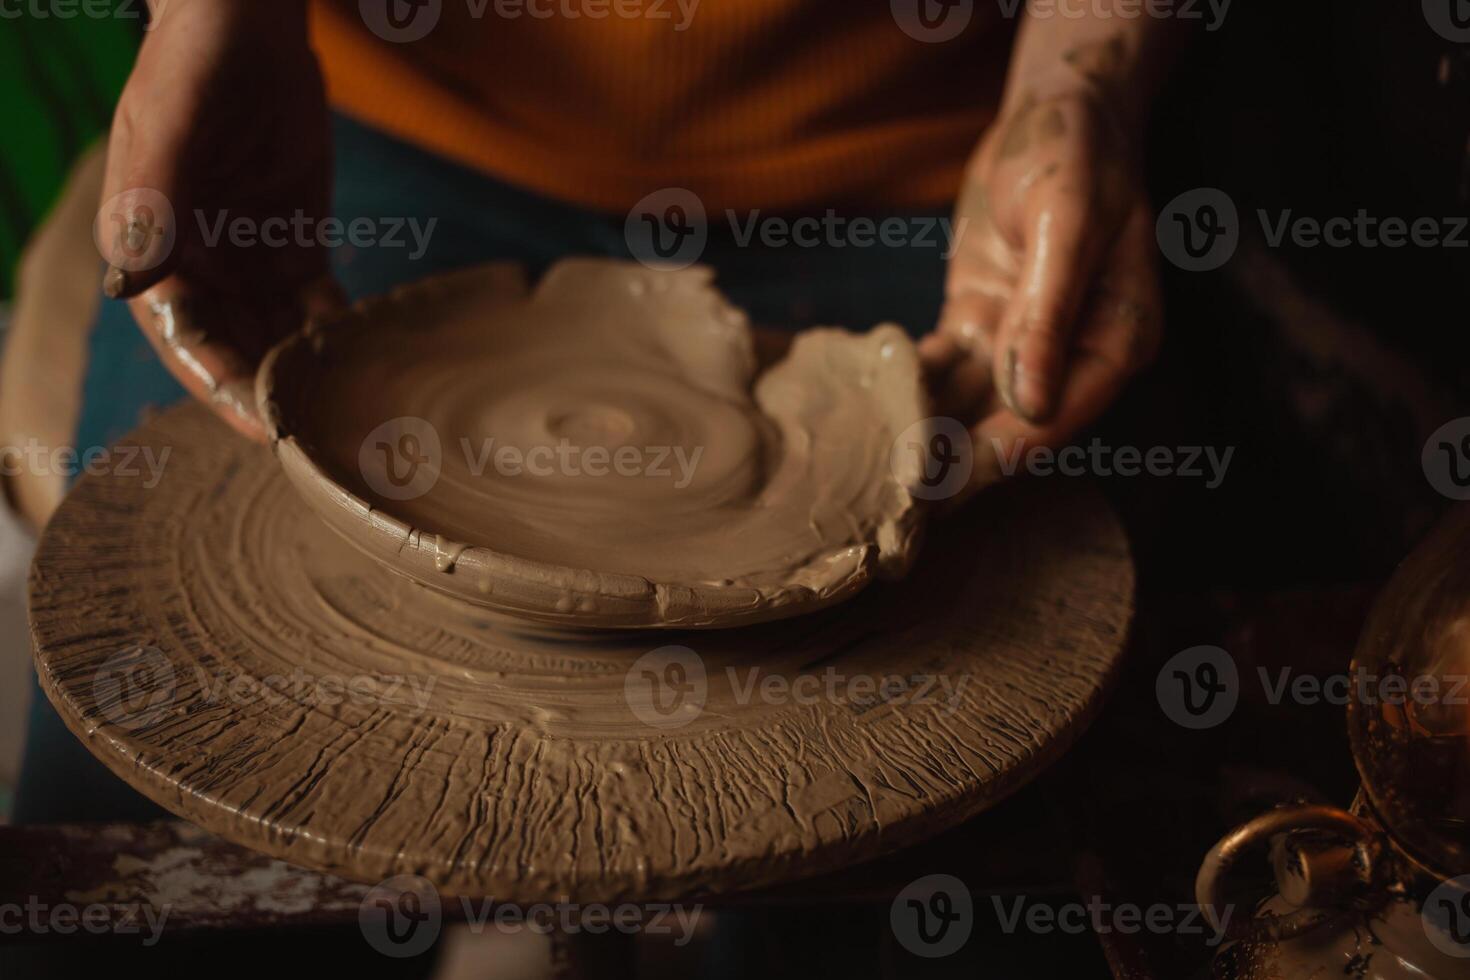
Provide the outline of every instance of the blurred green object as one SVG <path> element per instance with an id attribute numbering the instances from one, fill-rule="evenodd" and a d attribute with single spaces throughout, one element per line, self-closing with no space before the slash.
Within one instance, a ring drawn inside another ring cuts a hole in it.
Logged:
<path id="1" fill-rule="evenodd" d="M 0 4 L 0 102 L 0 267 L 0 301 L 13 295 L 17 259 L 32 229 L 46 215 L 77 155 L 105 130 L 143 32 L 146 4 L 141 0 L 30 0 Z"/>

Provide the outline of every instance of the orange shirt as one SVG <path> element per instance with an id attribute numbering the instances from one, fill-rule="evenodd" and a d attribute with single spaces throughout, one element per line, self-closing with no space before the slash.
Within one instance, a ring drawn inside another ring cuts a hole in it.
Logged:
<path id="1" fill-rule="evenodd" d="M 998 102 L 1011 33 L 996 5 L 977 3 L 962 34 L 941 44 L 917 40 L 883 0 L 313 0 L 312 31 L 334 107 L 395 136 L 539 193 L 616 213 L 657 189 L 674 186 L 692 189 L 708 208 L 935 207 L 953 200 L 964 164 Z M 926 0 L 892 0 L 895 7 Z"/>

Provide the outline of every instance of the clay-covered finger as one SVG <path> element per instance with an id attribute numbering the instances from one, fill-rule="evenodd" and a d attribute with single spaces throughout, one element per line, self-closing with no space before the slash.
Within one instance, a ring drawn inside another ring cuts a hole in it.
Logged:
<path id="1" fill-rule="evenodd" d="M 1131 374 L 1108 359 L 1080 350 L 1071 365 L 1059 404 L 1051 420 L 1043 424 L 1034 424 L 1018 416 L 1007 408 L 1001 408 L 972 429 L 975 461 L 971 482 L 963 496 L 968 497 L 988 484 L 1023 473 L 1028 454 L 1039 448 L 1058 449 L 1098 418 L 1114 399 Z"/>
<path id="2" fill-rule="evenodd" d="M 255 360 L 244 355 L 232 339 L 243 327 L 228 322 L 235 314 L 224 304 L 172 278 L 130 301 L 131 311 L 166 367 L 193 396 L 213 408 L 226 422 L 249 439 L 264 442 L 265 431 L 259 417 L 254 398 Z"/>
<path id="3" fill-rule="evenodd" d="M 144 129 L 120 108 L 109 137 L 102 192 L 94 228 L 94 239 L 107 266 L 102 285 L 105 295 L 115 299 L 131 299 L 169 277 L 179 264 L 185 229 L 181 217 L 190 213 L 191 203 L 182 163 L 187 149 L 185 127 L 164 125 Z"/>
<path id="4" fill-rule="evenodd" d="M 1161 333 L 1162 303 L 1151 250 L 1151 229 L 1146 209 L 1139 208 L 1123 231 L 1103 276 L 1104 284 L 1095 290 L 1082 315 L 1075 352 L 1061 388 L 1057 410 L 1046 423 L 1034 423 L 1005 410 L 996 413 L 977 427 L 977 452 L 1041 448 L 1058 449 L 1101 416 L 1128 381 L 1154 357 Z"/>
<path id="5" fill-rule="evenodd" d="M 257 413 L 253 391 L 254 365 L 229 344 L 210 339 L 198 326 L 198 309 L 182 292 L 170 287 L 175 281 L 171 280 L 130 301 L 130 308 L 164 365 L 193 397 L 208 405 L 238 432 L 255 441 L 264 441 L 265 433 Z"/>
<path id="6" fill-rule="evenodd" d="M 1060 192 L 1038 210 L 1027 231 L 1025 256 L 1017 289 L 1002 320 L 997 345 L 996 384 L 1004 399 L 1017 415 L 1042 424 L 1057 411 L 1062 397 L 1060 390 L 1067 371 L 1073 332 L 1093 275 L 1097 256 L 1096 231 L 1089 228 L 1086 208 L 1069 193 Z"/>
<path id="7" fill-rule="evenodd" d="M 968 422 L 973 420 L 978 407 L 988 401 L 993 390 L 992 360 L 995 334 L 1005 303 L 995 296 L 977 292 L 962 292 L 950 297 L 943 308 L 938 329 L 921 342 L 919 350 L 925 365 L 927 379 L 940 411 Z"/>

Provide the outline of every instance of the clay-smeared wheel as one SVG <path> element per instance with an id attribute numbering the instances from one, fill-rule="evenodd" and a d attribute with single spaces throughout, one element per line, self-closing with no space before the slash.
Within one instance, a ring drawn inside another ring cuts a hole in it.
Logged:
<path id="1" fill-rule="evenodd" d="M 891 325 L 861 335 L 832 328 L 799 334 L 785 360 L 758 377 L 747 319 L 713 288 L 711 270 L 654 271 L 632 263 L 584 259 L 559 262 L 530 291 L 512 267 L 491 265 L 417 283 L 326 323 L 313 324 L 273 352 L 261 369 L 260 401 L 279 459 L 309 505 L 366 554 L 423 584 L 500 612 L 551 624 L 606 628 L 707 628 L 749 624 L 810 612 L 849 598 L 879 575 L 905 572 L 918 538 L 920 511 L 908 489 L 920 475 L 913 455 L 894 451 L 895 440 L 929 415 L 915 345 Z"/>
<path id="2" fill-rule="evenodd" d="M 68 725 L 115 773 L 172 811 L 230 839 L 298 864 L 369 882 L 419 872 L 447 892 L 519 901 L 653 899 L 758 886 L 835 869 L 925 837 L 968 818 L 1009 794 L 1062 753 L 1091 718 L 1117 665 L 1131 613 L 1133 571 L 1123 533 L 1097 494 L 1083 485 L 1039 480 L 990 493 L 931 540 L 908 579 L 873 585 L 860 599 L 806 618 L 729 631 L 558 633 L 509 622 L 363 560 L 305 507 L 266 450 L 243 442 L 200 406 L 186 405 L 162 414 L 127 441 L 170 453 L 161 482 L 120 473 L 83 477 L 46 530 L 31 574 L 31 617 L 40 682 Z"/>

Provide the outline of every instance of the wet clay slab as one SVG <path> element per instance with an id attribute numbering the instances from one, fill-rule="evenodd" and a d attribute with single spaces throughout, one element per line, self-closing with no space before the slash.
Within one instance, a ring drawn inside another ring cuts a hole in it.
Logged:
<path id="1" fill-rule="evenodd" d="M 350 542 L 403 574 L 462 599 L 526 619 L 577 626 L 702 628 L 757 622 L 809 612 L 847 598 L 877 577 L 902 575 L 916 550 L 921 513 L 906 487 L 919 476 L 917 459 L 892 452 L 897 435 L 929 414 L 914 344 L 895 326 L 860 334 L 823 328 L 798 335 L 787 358 L 758 377 L 747 319 L 712 287 L 710 270 L 654 271 L 632 263 L 588 259 L 559 262 L 529 292 L 514 267 L 487 266 L 420 283 L 360 307 L 340 320 L 312 326 L 274 352 L 261 372 L 261 403 L 279 460 L 310 506 Z"/>
<path id="2" fill-rule="evenodd" d="M 169 809 L 225 837 L 288 861 L 372 883 L 397 873 L 422 873 L 445 891 L 515 900 L 652 900 L 753 887 L 836 869 L 918 840 L 962 821 L 1012 792 L 1065 751 L 1097 709 L 1118 663 L 1132 609 L 1133 571 L 1122 531 L 1095 491 L 1071 481 L 1038 481 L 989 493 L 960 520 L 945 523 L 907 579 L 876 583 L 851 602 L 799 619 L 727 631 L 561 632 L 495 616 L 364 560 L 309 511 L 264 448 L 248 444 L 192 403 L 166 412 L 123 443 L 172 450 L 158 486 L 145 474 L 84 476 L 48 526 L 33 567 L 29 597 L 39 679 L 66 723 L 114 772 Z"/>

